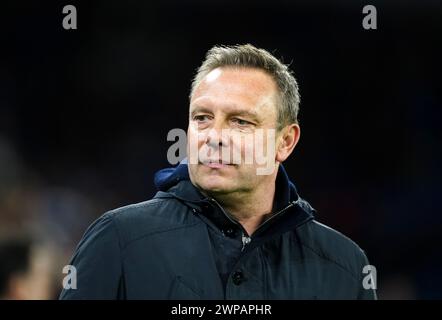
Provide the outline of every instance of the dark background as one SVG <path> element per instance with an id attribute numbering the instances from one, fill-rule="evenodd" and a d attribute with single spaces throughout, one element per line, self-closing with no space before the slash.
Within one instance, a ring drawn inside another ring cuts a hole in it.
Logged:
<path id="1" fill-rule="evenodd" d="M 76 1 L 12 2 L 0 4 L 0 225 L 12 232 L 28 228 L 37 230 L 60 249 L 60 265 L 67 264 L 73 249 L 87 226 L 103 212 L 116 207 L 149 199 L 154 193 L 153 172 L 167 166 L 167 150 L 172 143 L 165 139 L 170 128 L 187 128 L 188 96 L 191 78 L 212 45 L 250 43 L 268 50 L 291 65 L 299 82 L 302 99 L 300 117 L 302 133 L 300 143 L 285 165 L 303 197 L 318 210 L 317 219 L 349 236 L 365 250 L 372 264 L 377 267 L 380 298 L 442 298 L 442 239 L 440 150 L 442 25 L 442 1 L 436 1 L 298 1 L 113 1 Z M 78 30 L 64 30 L 62 8 L 68 4 L 76 5 L 78 15 Z M 377 6 L 378 30 L 364 30 L 362 7 L 368 4 Z M 55 291 L 60 287 L 61 268 L 54 273 Z"/>

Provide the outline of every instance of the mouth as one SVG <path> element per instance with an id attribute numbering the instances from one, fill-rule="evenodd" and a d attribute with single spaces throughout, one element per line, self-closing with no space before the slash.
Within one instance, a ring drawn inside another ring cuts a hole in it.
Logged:
<path id="1" fill-rule="evenodd" d="M 208 167 L 213 169 L 217 169 L 229 167 L 233 166 L 234 165 L 226 162 L 224 162 L 220 159 L 218 160 L 206 160 L 199 163 L 201 164 Z"/>

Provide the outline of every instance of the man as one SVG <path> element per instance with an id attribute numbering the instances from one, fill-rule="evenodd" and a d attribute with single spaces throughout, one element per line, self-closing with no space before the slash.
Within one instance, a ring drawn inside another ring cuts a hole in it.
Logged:
<path id="1" fill-rule="evenodd" d="M 297 194 L 282 165 L 295 148 L 300 136 L 300 129 L 297 119 L 299 104 L 298 86 L 294 77 L 287 67 L 266 51 L 250 45 L 214 47 L 208 53 L 193 82 L 190 97 L 188 136 L 188 158 L 173 169 L 168 169 L 158 172 L 154 180 L 160 192 L 151 200 L 110 211 L 97 220 L 86 232 L 76 251 L 71 263 L 77 270 L 77 289 L 65 289 L 61 294 L 62 299 L 332 299 L 375 299 L 375 291 L 363 285 L 363 269 L 368 263 L 365 253 L 351 240 L 314 220 L 314 209 Z M 264 161 L 257 161 L 258 153 Z"/>

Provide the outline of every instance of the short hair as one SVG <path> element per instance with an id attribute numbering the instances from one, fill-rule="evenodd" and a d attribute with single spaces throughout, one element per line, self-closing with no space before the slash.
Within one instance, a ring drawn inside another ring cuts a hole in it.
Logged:
<path id="1" fill-rule="evenodd" d="M 213 46 L 207 53 L 205 59 L 199 68 L 192 82 L 190 97 L 191 98 L 196 88 L 206 75 L 216 68 L 223 67 L 235 67 L 256 68 L 264 71 L 273 78 L 277 85 L 279 93 L 279 98 L 277 104 L 277 118 L 278 130 L 289 124 L 298 123 L 298 116 L 300 100 L 298 85 L 293 73 L 288 66 L 279 60 L 266 50 L 258 48 L 250 44 L 245 45 L 225 46 Z"/>

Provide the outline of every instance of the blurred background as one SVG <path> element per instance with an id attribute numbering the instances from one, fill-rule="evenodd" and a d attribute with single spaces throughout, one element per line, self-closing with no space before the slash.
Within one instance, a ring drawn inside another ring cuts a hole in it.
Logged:
<path id="1" fill-rule="evenodd" d="M 300 117 L 302 136 L 299 144 L 285 165 L 301 195 L 318 210 L 317 219 L 349 236 L 362 247 L 377 270 L 378 290 L 380 299 L 442 299 L 442 231 L 440 130 L 442 102 L 441 80 L 442 34 L 442 2 L 434 0 L 414 1 L 282 1 L 176 0 L 154 1 L 12 1 L 0 3 L 0 297 L 6 299 L 52 299 L 58 296 L 63 278 L 62 267 L 66 265 L 87 226 L 107 210 L 148 199 L 154 195 L 153 173 L 167 166 L 167 150 L 173 143 L 166 140 L 168 130 L 187 127 L 188 97 L 191 79 L 208 49 L 217 44 L 237 44 L 250 43 L 268 50 L 291 65 L 299 82 L 302 99 Z M 62 8 L 67 4 L 76 5 L 78 17 L 77 30 L 64 30 Z M 369 3 L 377 8 L 377 30 L 364 30 L 362 8 Z"/>

